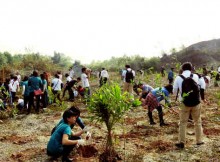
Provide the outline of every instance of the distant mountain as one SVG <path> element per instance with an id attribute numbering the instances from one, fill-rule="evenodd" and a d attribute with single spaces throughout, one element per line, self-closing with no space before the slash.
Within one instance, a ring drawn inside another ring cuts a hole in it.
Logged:
<path id="1" fill-rule="evenodd" d="M 189 46 L 182 50 L 178 52 L 173 53 L 170 55 L 168 55 L 164 54 L 161 58 L 161 63 L 165 65 L 166 67 L 167 65 L 171 66 L 177 62 L 183 63 L 184 62 L 188 61 L 190 62 L 197 67 L 202 67 L 204 64 L 208 66 L 208 67 L 213 66 L 215 67 L 215 69 L 219 66 L 220 60 L 220 39 L 214 39 L 212 40 L 199 42 Z"/>
<path id="2" fill-rule="evenodd" d="M 201 51 L 205 52 L 205 53 L 209 52 L 211 53 L 215 53 L 220 52 L 220 39 L 212 39 L 214 40 L 204 41 L 200 42 L 192 45 L 187 48 L 188 50 Z"/>

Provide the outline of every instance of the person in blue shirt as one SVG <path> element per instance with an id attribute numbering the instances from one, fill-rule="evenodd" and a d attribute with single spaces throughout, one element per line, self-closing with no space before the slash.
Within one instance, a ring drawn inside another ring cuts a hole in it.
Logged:
<path id="1" fill-rule="evenodd" d="M 73 124 L 71 125 L 70 126 L 72 130 L 73 128 L 74 127 L 76 123 L 80 126 L 81 129 L 84 130 L 85 126 L 82 119 L 80 117 L 80 111 L 78 107 L 72 106 L 73 107 L 69 108 L 71 111 L 76 112 L 79 114 L 76 120 L 76 121 L 77 122 Z M 61 119 L 58 123 L 53 129 L 51 133 L 52 135 L 53 133 L 58 126 L 63 123 L 64 123 L 64 119 Z M 73 139 L 81 139 L 81 137 L 70 137 Z"/>
<path id="2" fill-rule="evenodd" d="M 79 114 L 78 112 L 74 112 L 69 109 L 68 109 L 64 112 L 63 116 L 63 120 L 64 122 L 58 125 L 55 130 L 51 136 L 49 141 L 47 145 L 47 155 L 52 157 L 53 158 L 57 158 L 61 156 L 62 156 L 62 161 L 65 162 L 69 162 L 72 160 L 68 157 L 73 148 L 78 144 L 79 145 L 83 145 L 85 142 L 86 141 L 82 139 L 74 140 L 73 140 L 69 137 L 74 136 L 78 136 L 84 132 L 83 130 L 75 133 L 71 130 L 71 125 L 75 124 L 76 122 L 77 117 L 78 119 Z"/>
<path id="3" fill-rule="evenodd" d="M 28 79 L 29 79 L 28 76 L 25 76 L 23 80 L 22 85 L 23 88 L 22 93 L 24 100 L 24 108 L 26 111 L 28 107 L 29 97 L 29 92 Z"/>
<path id="4" fill-rule="evenodd" d="M 164 123 L 163 117 L 162 104 L 161 106 L 160 101 L 165 100 L 166 105 L 168 105 L 168 107 L 172 107 L 171 106 L 168 96 L 169 97 L 170 94 L 172 94 L 173 88 L 174 87 L 170 84 L 169 84 L 163 87 L 159 87 L 152 90 L 147 96 L 144 103 L 143 102 L 143 106 L 147 106 L 148 108 L 148 115 L 150 122 L 151 125 L 155 125 L 156 124 L 153 119 L 152 112 L 155 108 L 157 109 L 160 122 L 160 126 L 165 126 L 169 124 Z"/>
<path id="5" fill-rule="evenodd" d="M 169 85 L 170 84 L 172 84 L 174 79 L 174 71 L 173 73 L 174 68 L 172 66 L 171 69 L 168 74 Z"/>
<path id="6" fill-rule="evenodd" d="M 146 97 L 151 90 L 153 90 L 153 87 L 147 84 L 139 83 L 138 85 L 138 89 L 139 88 L 142 90 L 141 95 L 139 99 L 141 101 L 146 98 Z"/>
<path id="7" fill-rule="evenodd" d="M 39 90 L 42 86 L 42 81 L 38 75 L 38 71 L 34 70 L 33 73 L 33 75 L 29 78 L 28 82 L 29 90 L 29 103 L 27 111 L 27 113 L 28 115 L 31 111 L 31 107 L 34 106 L 34 97 L 36 97 L 36 104 L 35 109 L 36 113 L 39 113 L 40 101 L 40 95 L 36 96 L 34 94 L 34 90 Z"/>
<path id="8" fill-rule="evenodd" d="M 40 74 L 40 77 L 42 81 L 42 85 L 41 89 L 43 93 L 41 96 L 42 104 L 43 104 L 43 108 L 46 108 L 47 107 L 49 98 L 48 97 L 48 88 L 47 90 L 48 85 L 47 80 L 46 82 L 45 75 L 44 74 Z"/>

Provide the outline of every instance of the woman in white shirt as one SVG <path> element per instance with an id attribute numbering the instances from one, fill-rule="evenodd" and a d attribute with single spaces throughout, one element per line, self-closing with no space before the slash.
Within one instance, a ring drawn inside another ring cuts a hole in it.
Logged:
<path id="1" fill-rule="evenodd" d="M 81 79 L 82 83 L 82 87 L 85 89 L 85 98 L 89 98 L 90 94 L 90 86 L 88 78 L 88 75 L 86 73 L 86 69 L 84 66 L 82 69 Z"/>
<path id="2" fill-rule="evenodd" d="M 54 96 L 54 101 L 52 102 L 56 103 L 56 99 L 57 99 L 61 102 L 62 102 L 61 97 L 60 99 L 61 90 L 63 86 L 63 83 L 61 79 L 59 79 L 59 75 L 57 74 L 55 74 L 55 78 L 52 80 L 52 84 L 51 87 L 52 85 L 52 89 Z"/>

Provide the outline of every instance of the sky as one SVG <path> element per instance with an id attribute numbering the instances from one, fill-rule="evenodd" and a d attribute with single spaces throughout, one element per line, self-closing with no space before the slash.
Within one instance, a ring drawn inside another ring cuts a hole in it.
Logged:
<path id="1" fill-rule="evenodd" d="M 54 51 L 59 52 L 71 57 L 74 60 L 78 60 L 85 64 L 95 61 L 110 59 L 112 56 L 116 57 L 136 55 L 144 56 L 149 58 L 155 56 L 161 56 L 162 51 L 169 53 L 172 48 L 180 49 L 183 45 L 187 47 L 192 44 L 202 41 L 220 38 L 220 22 L 219 20 L 220 12 L 219 8 L 220 4 L 220 0 L 0 0 L 0 52 L 8 51 L 13 54 L 20 53 L 36 52 L 47 55 L 53 55 Z"/>

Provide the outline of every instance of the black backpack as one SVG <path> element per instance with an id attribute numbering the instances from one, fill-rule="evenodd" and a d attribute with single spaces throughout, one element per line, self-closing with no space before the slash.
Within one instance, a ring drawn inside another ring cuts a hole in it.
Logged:
<path id="1" fill-rule="evenodd" d="M 125 80 L 127 83 L 131 83 L 134 79 L 134 76 L 132 70 L 128 71 L 128 69 L 125 76 Z"/>
<path id="2" fill-rule="evenodd" d="M 191 74 L 190 77 L 185 78 L 183 75 L 178 75 L 183 79 L 182 86 L 182 92 L 181 97 L 182 95 L 184 105 L 189 107 L 193 107 L 199 104 L 200 102 L 200 93 L 199 86 L 193 79 L 193 74 Z"/>

